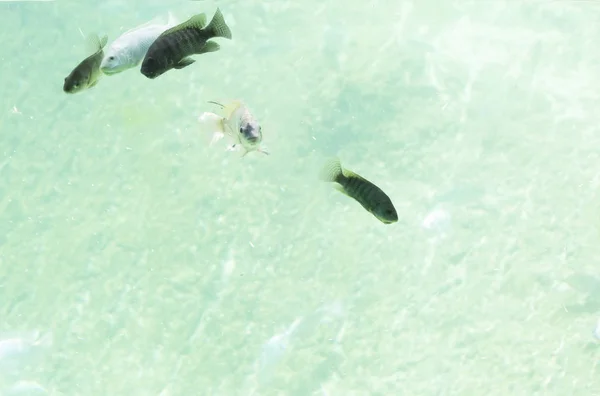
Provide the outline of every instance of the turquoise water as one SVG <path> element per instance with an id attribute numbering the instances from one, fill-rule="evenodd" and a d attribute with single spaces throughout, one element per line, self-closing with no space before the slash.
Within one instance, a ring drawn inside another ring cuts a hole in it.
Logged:
<path id="1" fill-rule="evenodd" d="M 600 314 L 599 174 L 600 5 L 591 1 L 487 1 L 317 2 L 253 1 L 111 2 L 2 2 L 0 8 L 3 37 L 0 114 L 0 395 L 35 395 L 600 395 L 600 341 L 593 336 Z M 212 17 L 218 5 L 233 33 L 233 40 L 220 40 L 220 52 L 196 56 L 197 63 L 149 81 L 135 69 L 102 78 L 96 87 L 72 96 L 62 93 L 63 78 L 88 54 L 82 34 L 108 34 L 109 44 L 125 30 L 171 12 L 181 21 L 201 11 Z M 214 109 L 207 100 L 243 99 L 261 122 L 269 157 L 255 152 L 241 158 L 199 132 L 198 115 Z M 401 221 L 384 226 L 353 201 L 316 179 L 323 162 L 336 154 L 345 166 L 377 184 L 393 199 Z"/>

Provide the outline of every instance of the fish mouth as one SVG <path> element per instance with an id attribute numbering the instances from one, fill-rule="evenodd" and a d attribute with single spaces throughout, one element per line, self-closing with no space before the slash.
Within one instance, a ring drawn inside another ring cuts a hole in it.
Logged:
<path id="1" fill-rule="evenodd" d="M 67 93 L 68 94 L 73 94 L 77 92 L 77 90 L 72 88 L 66 87 L 68 86 L 63 86 L 63 92 Z"/>
<path id="2" fill-rule="evenodd" d="M 141 69 L 141 73 L 146 77 L 150 79 L 154 79 L 159 76 L 159 74 L 154 72 L 150 72 L 142 70 Z"/>
<path id="3" fill-rule="evenodd" d="M 100 70 L 106 75 L 113 75 L 118 73 L 122 70 L 109 69 L 111 68 L 105 67 L 100 67 Z"/>

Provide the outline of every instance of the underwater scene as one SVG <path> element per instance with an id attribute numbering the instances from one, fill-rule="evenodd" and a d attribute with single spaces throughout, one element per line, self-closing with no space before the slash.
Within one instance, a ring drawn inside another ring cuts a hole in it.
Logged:
<path id="1" fill-rule="evenodd" d="M 3 42 L 0 93 L 0 395 L 131 396 L 335 396 L 533 396 L 600 395 L 600 111 L 600 2 L 592 0 L 369 0 L 360 2 L 263 0 L 181 1 L 14 1 L 0 1 Z"/>

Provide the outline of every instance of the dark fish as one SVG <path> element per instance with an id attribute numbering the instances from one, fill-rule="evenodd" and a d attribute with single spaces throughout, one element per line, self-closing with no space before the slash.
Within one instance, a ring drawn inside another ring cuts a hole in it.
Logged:
<path id="1" fill-rule="evenodd" d="M 378 187 L 369 181 L 351 171 L 342 168 L 339 159 L 335 158 L 328 162 L 320 174 L 322 181 L 339 183 L 335 187 L 341 192 L 357 201 L 369 212 L 385 224 L 390 224 L 398 221 L 398 216 L 393 204 L 389 197 Z"/>
<path id="2" fill-rule="evenodd" d="M 77 66 L 73 70 L 64 80 L 63 91 L 70 94 L 76 93 L 95 86 L 101 76 L 100 65 L 104 56 L 103 51 L 104 46 L 107 44 L 107 35 L 103 36 L 101 40 L 96 34 L 91 34 L 87 40 L 91 48 L 94 53 L 85 59 Z"/>
<path id="3" fill-rule="evenodd" d="M 148 78 L 153 79 L 173 68 L 178 69 L 184 68 L 196 62 L 188 56 L 218 51 L 220 47 L 218 43 L 208 40 L 215 37 L 232 38 L 231 32 L 224 20 L 221 12 L 218 7 L 212 20 L 206 28 L 206 17 L 204 13 L 193 16 L 188 20 L 163 32 L 150 46 L 141 65 L 141 73 Z"/>

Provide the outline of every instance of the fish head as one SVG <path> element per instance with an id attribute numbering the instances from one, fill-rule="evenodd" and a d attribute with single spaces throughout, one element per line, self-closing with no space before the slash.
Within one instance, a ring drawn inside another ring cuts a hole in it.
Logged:
<path id="1" fill-rule="evenodd" d="M 87 84 L 88 76 L 84 73 L 77 69 L 76 69 L 64 79 L 63 90 L 66 93 L 73 94 L 81 91 L 85 89 Z"/>
<path id="2" fill-rule="evenodd" d="M 262 128 L 256 120 L 252 117 L 243 117 L 239 123 L 239 137 L 240 141 L 245 148 L 249 150 L 253 150 L 258 147 L 262 140 Z"/>
<path id="3" fill-rule="evenodd" d="M 129 59 L 124 48 L 109 48 L 106 53 L 100 65 L 100 69 L 104 74 L 109 75 L 116 74 L 125 70 L 131 67 Z"/>
<path id="4" fill-rule="evenodd" d="M 240 140 L 245 148 L 253 149 L 257 147 L 260 143 L 262 139 L 262 127 L 256 122 L 244 122 L 240 124 L 240 131 L 239 129 L 240 136 Z"/>
<path id="5" fill-rule="evenodd" d="M 390 224 L 394 223 L 398 221 L 398 215 L 395 208 L 391 202 L 383 201 L 378 206 L 377 204 L 373 213 L 382 223 L 386 224 Z"/>
<path id="6" fill-rule="evenodd" d="M 148 78 L 153 79 L 161 75 L 166 72 L 170 68 L 167 64 L 165 58 L 161 57 L 156 58 L 151 56 L 147 56 L 143 61 L 140 70 L 142 74 Z"/>

